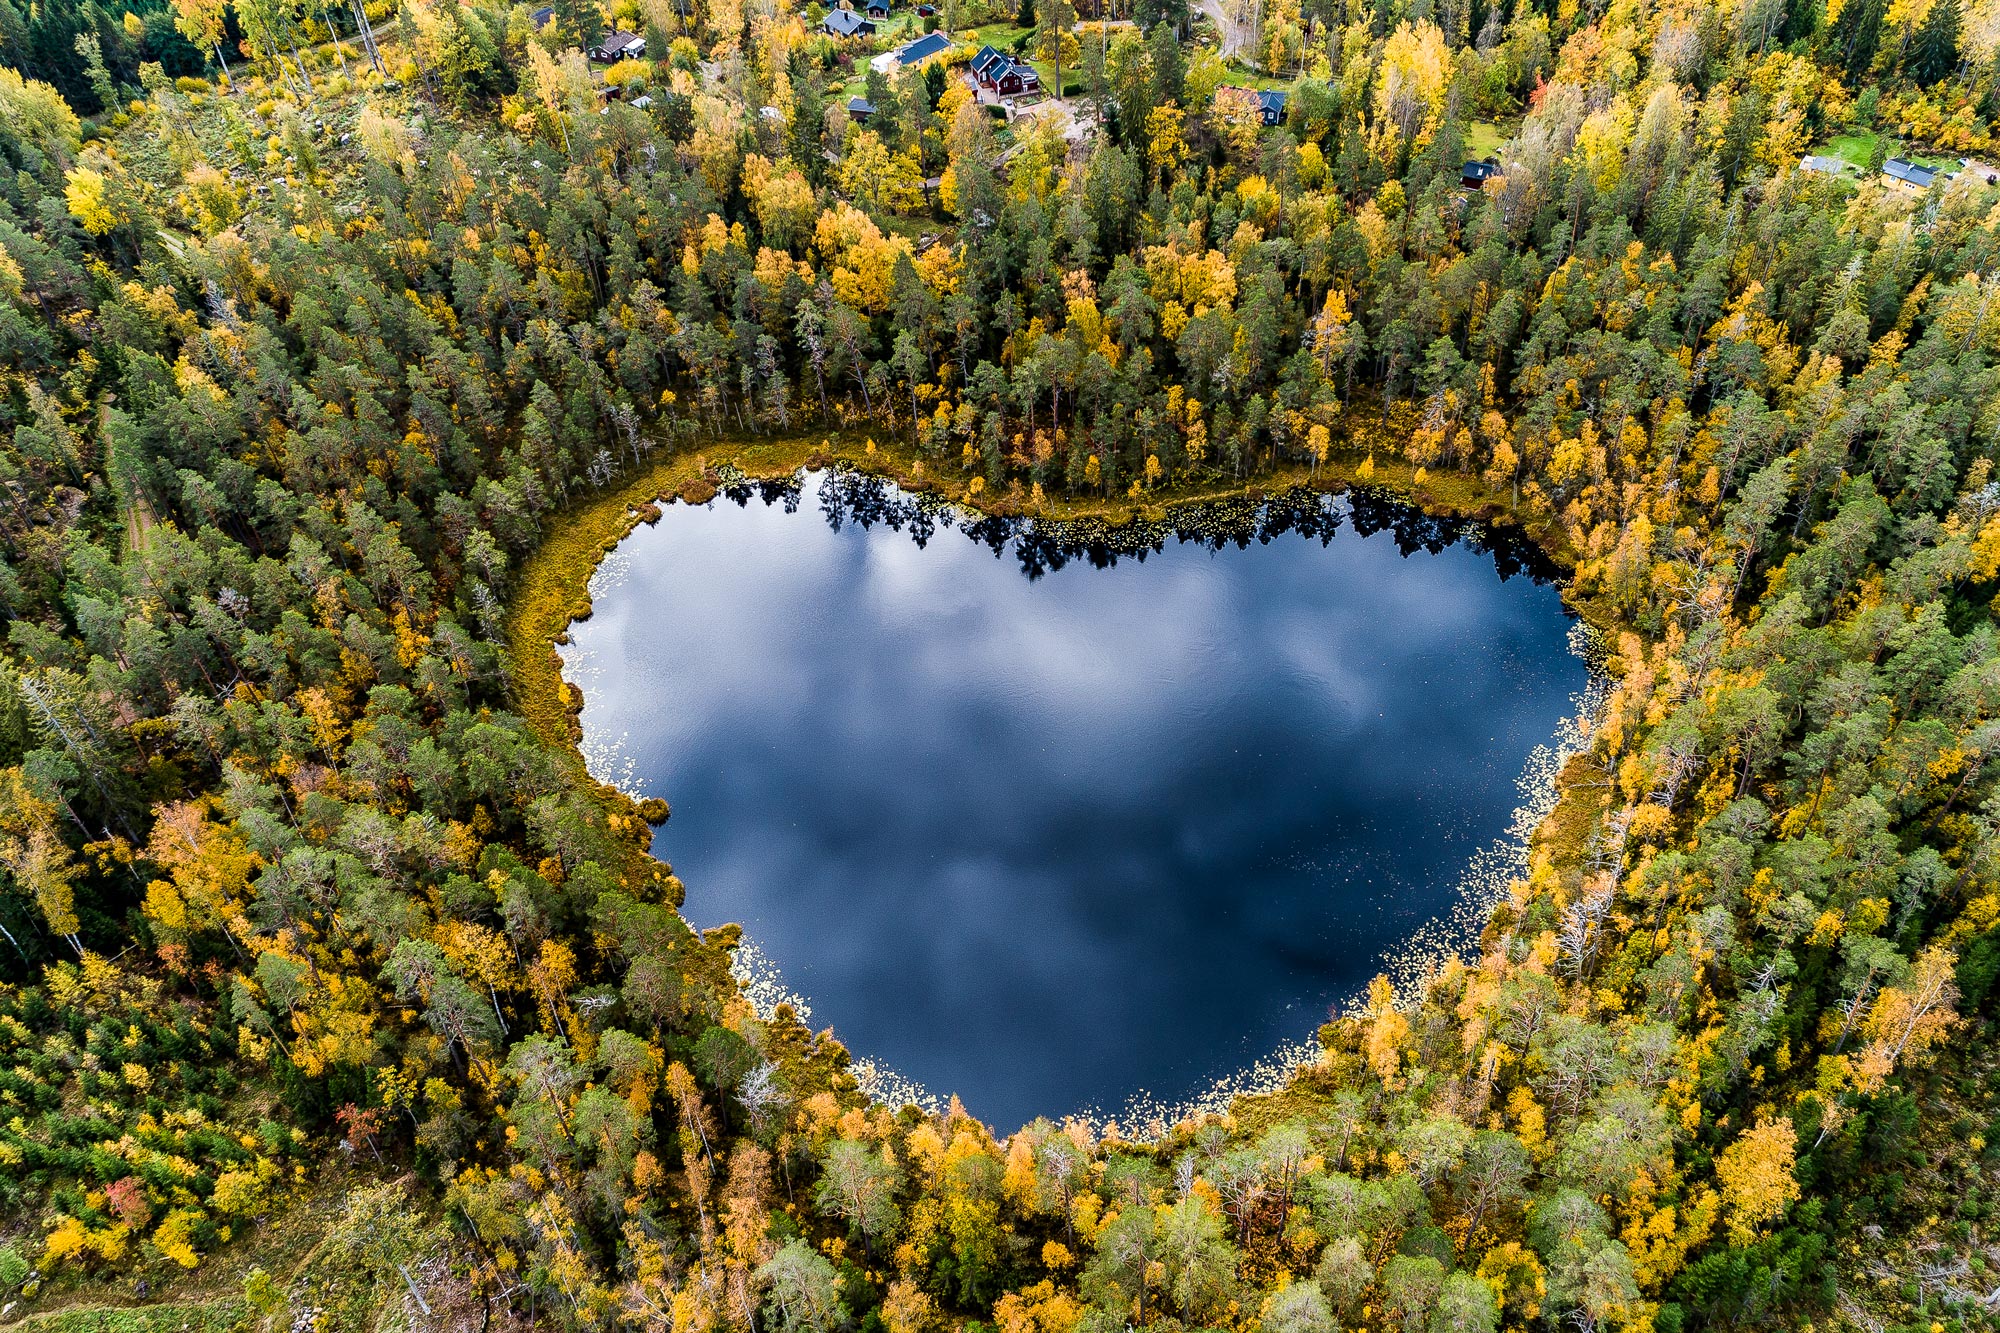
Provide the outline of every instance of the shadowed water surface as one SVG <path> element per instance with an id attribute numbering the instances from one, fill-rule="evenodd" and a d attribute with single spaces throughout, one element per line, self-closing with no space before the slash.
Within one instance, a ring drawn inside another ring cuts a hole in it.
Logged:
<path id="1" fill-rule="evenodd" d="M 792 483 L 737 487 L 704 507 L 673 506 L 622 544 L 594 579 L 595 615 L 573 628 L 565 671 L 585 689 L 585 749 L 599 775 L 674 805 L 653 846 L 688 883 L 685 913 L 700 927 L 736 920 L 848 1045 L 1004 1127 L 1151 1093 L 1168 1100 L 1303 1037 L 1381 968 L 1382 955 L 1452 908 L 1468 860 L 1507 830 L 1525 760 L 1551 737 L 1585 679 L 1557 593 L 1515 550 L 1386 502 L 1298 495 L 1181 515 L 1175 528 L 1084 534 L 954 517 L 858 474 L 814 473 Z"/>

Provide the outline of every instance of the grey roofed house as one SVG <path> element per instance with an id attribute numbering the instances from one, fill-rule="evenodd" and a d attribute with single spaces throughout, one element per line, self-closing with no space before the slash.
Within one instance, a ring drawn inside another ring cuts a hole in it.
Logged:
<path id="1" fill-rule="evenodd" d="M 544 6 L 531 11 L 531 22 L 535 28 L 539 29 L 547 25 L 553 17 L 554 11 L 552 7 Z"/>
<path id="2" fill-rule="evenodd" d="M 850 97 L 847 106 L 847 110 L 850 116 L 857 119 L 864 119 L 874 113 L 875 109 L 872 103 L 860 96 Z"/>
<path id="3" fill-rule="evenodd" d="M 1486 183 L 1500 174 L 1499 163 L 1490 160 L 1467 161 L 1461 165 L 1461 183 L 1464 188 L 1475 190 L 1482 190 Z"/>
<path id="4" fill-rule="evenodd" d="M 823 30 L 829 34 L 840 37 L 851 37 L 859 35 L 872 35 L 876 30 L 873 22 L 850 10 L 837 9 L 828 13 L 822 23 Z"/>
<path id="5" fill-rule="evenodd" d="M 896 64 L 908 66 L 917 64 L 924 60 L 944 53 L 950 49 L 951 42 L 943 33 L 932 33 L 909 43 L 895 52 Z"/>
<path id="6" fill-rule="evenodd" d="M 1257 92 L 1257 99 L 1264 124 L 1268 126 L 1274 126 L 1282 122 L 1287 102 L 1288 94 L 1281 90 L 1264 89 Z"/>
<path id="7" fill-rule="evenodd" d="M 1800 166 L 1803 170 L 1825 174 L 1836 175 L 1844 174 L 1848 165 L 1844 159 L 1838 157 L 1822 155 L 1806 155 L 1801 160 Z"/>
<path id="8" fill-rule="evenodd" d="M 1934 181 L 1938 174 L 1936 170 L 1918 165 L 1899 158 L 1891 158 L 1883 165 L 1883 174 L 1894 180 L 1910 185 L 1918 189 L 1927 189 Z"/>
<path id="9" fill-rule="evenodd" d="M 641 95 L 628 104 L 636 109 L 644 110 L 654 105 L 654 99 L 649 95 Z"/>
<path id="10" fill-rule="evenodd" d="M 613 63 L 622 59 L 635 59 L 644 56 L 646 44 L 643 36 L 630 32 L 619 30 L 608 33 L 589 53 L 591 58 L 601 63 Z"/>

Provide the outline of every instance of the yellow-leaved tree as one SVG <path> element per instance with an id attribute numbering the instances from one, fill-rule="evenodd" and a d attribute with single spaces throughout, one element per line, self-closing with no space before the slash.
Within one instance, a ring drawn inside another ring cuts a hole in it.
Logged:
<path id="1" fill-rule="evenodd" d="M 104 236 L 117 227 L 124 219 L 111 198 L 107 179 L 101 172 L 79 165 L 66 174 L 64 196 L 67 210 L 91 236 Z"/>
<path id="2" fill-rule="evenodd" d="M 56 806 L 39 795 L 19 767 L 0 771 L 0 862 L 20 889 L 35 899 L 51 932 L 66 939 L 82 954 L 76 935 L 79 924 L 74 908 L 73 880 L 80 874 L 67 845 L 62 840 L 56 822 Z"/>
<path id="3" fill-rule="evenodd" d="M 1414 151 L 1428 142 L 1441 117 L 1453 67 L 1441 28 L 1426 19 L 1413 26 L 1406 21 L 1393 32 L 1384 46 L 1375 94 L 1371 145 L 1380 159 L 1393 164 L 1405 145 Z"/>
<path id="4" fill-rule="evenodd" d="M 1728 1228 L 1733 1239 L 1739 1244 L 1750 1242 L 1759 1227 L 1780 1217 L 1801 1192 L 1793 1172 L 1796 1148 L 1796 1134 L 1790 1117 L 1780 1117 L 1749 1128 L 1717 1158 L 1715 1169 L 1728 1215 Z"/>

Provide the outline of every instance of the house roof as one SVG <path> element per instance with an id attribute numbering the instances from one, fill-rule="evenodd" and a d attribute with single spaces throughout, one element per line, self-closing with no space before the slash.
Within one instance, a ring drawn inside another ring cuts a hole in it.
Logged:
<path id="1" fill-rule="evenodd" d="M 1219 106 L 1232 104 L 1245 110 L 1254 111 L 1261 116 L 1271 114 L 1283 115 L 1285 94 L 1271 90 L 1260 90 L 1234 85 L 1223 84 L 1216 87 L 1214 95 Z M 1275 101 L 1267 100 L 1267 96 L 1275 96 Z"/>
<path id="2" fill-rule="evenodd" d="M 614 56 L 629 50 L 644 51 L 644 38 L 636 33 L 619 30 L 606 34 L 599 43 L 597 49 L 607 57 Z"/>
<path id="3" fill-rule="evenodd" d="M 841 9 L 828 12 L 822 24 L 826 30 L 842 35 L 851 36 L 868 26 L 867 20 L 850 10 Z"/>
<path id="4" fill-rule="evenodd" d="M 855 96 L 848 99 L 847 108 L 850 114 L 868 115 L 873 114 L 875 107 L 866 98 Z"/>
<path id="5" fill-rule="evenodd" d="M 1465 162 L 1461 169 L 1462 179 L 1470 179 L 1486 180 L 1499 174 L 1499 166 L 1495 163 L 1482 160 Z"/>
<path id="6" fill-rule="evenodd" d="M 536 28 L 544 26 L 552 19 L 554 12 L 553 7 L 545 6 L 533 10 L 531 14 L 531 21 Z"/>
<path id="7" fill-rule="evenodd" d="M 1927 188 L 1935 179 L 1938 173 L 1934 169 L 1923 167 L 1899 158 L 1891 158 L 1884 164 L 1883 173 L 1894 179 L 1922 188 Z"/>
<path id="8" fill-rule="evenodd" d="M 897 64 L 912 65 L 941 54 L 949 50 L 951 44 L 948 38 L 940 33 L 932 33 L 907 44 L 896 52 Z"/>
<path id="9" fill-rule="evenodd" d="M 1847 165 L 1843 158 L 1823 155 L 1806 155 L 1801 160 L 1802 170 L 1838 175 L 1844 172 Z"/>
<path id="10" fill-rule="evenodd" d="M 985 45 L 975 55 L 971 63 L 972 72 L 980 78 L 996 82 L 1012 74 L 1018 74 L 1023 80 L 1038 79 L 1038 75 L 1031 65 L 990 45 Z"/>

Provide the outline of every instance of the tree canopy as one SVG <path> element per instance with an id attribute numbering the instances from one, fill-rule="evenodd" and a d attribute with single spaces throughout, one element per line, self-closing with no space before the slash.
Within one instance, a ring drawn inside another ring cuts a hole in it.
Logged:
<path id="1" fill-rule="evenodd" d="M 2000 28 L 1982 3 L 1356 4 L 1301 0 L 1221 8 L 1229 56 L 1170 5 L 1078 42 L 1062 0 L 990 32 L 1085 91 L 1000 121 L 961 79 L 966 49 L 888 76 L 816 28 L 819 13 L 739 0 L 504 8 L 437 0 L 317 9 L 265 0 L 132 11 L 0 1 L 0 627 L 0 1284 L 28 1299 L 257 1262 L 257 1237 L 311 1225 L 318 1267 L 246 1272 L 240 1308 L 272 1328 L 451 1318 L 698 1330 L 1401 1330 L 1959 1327 L 1989 1322 L 1994 979 L 2000 975 L 2000 655 L 1994 650 L 2000 577 L 2000 192 L 1986 182 Z M 578 587 L 544 567 L 593 505 L 712 496 L 754 442 L 868 467 L 1002 516 L 1168 503 L 1184 491 L 1370 483 L 1521 528 L 1567 568 L 1570 600 L 1600 628 L 1607 685 L 1517 881 L 1465 955 L 1331 1017 L 1285 1088 L 1173 1126 L 1032 1124 L 1004 1138 L 962 1111 L 871 1101 L 836 1038 L 751 999 L 731 971 L 735 932 L 691 930 L 643 807 L 585 776 L 521 623 Z M 1921 187 L 1878 174 L 1894 136 L 1947 171 Z M 584 53 L 610 31 L 644 34 L 645 56 L 598 71 Z M 1286 88 L 1281 125 L 1248 113 L 1231 79 Z M 1811 148 L 1851 154 L 1847 171 L 1802 164 Z"/>

